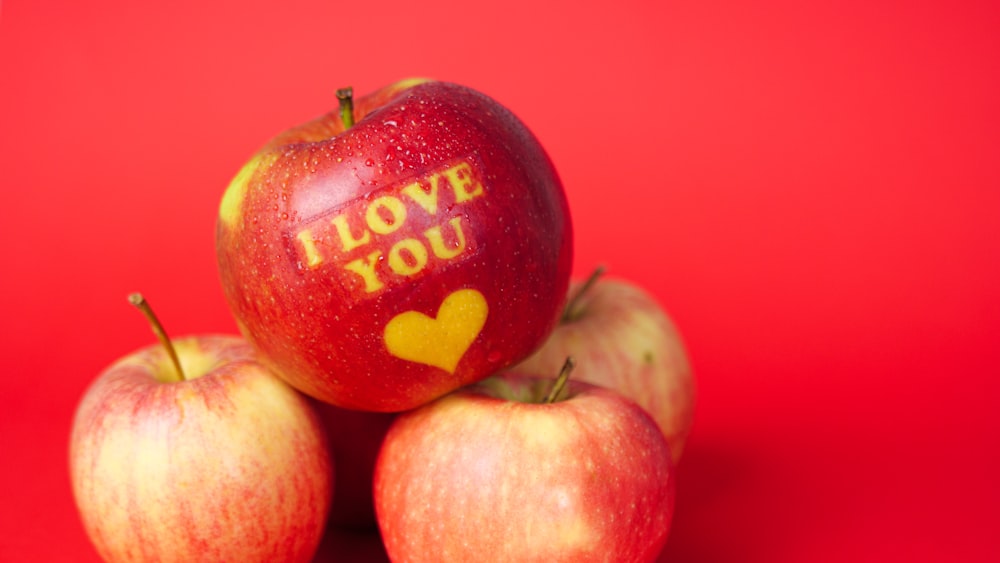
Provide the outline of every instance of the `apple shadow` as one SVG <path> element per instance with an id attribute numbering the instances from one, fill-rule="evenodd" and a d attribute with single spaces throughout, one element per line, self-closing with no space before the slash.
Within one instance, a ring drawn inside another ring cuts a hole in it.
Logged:
<path id="1" fill-rule="evenodd" d="M 677 493 L 673 520 L 667 544 L 657 561 L 661 563 L 717 563 L 759 560 L 768 547 L 752 532 L 758 529 L 760 514 L 747 508 L 746 497 L 755 495 L 767 481 L 766 473 L 753 457 L 753 453 L 727 445 L 701 442 L 696 438 L 689 441 L 677 468 Z"/>
<path id="2" fill-rule="evenodd" d="M 389 563 L 390 561 L 382 543 L 381 538 L 377 529 L 367 530 L 352 530 L 339 528 L 331 526 L 326 531 L 312 563 L 354 562 L 359 563 Z"/>

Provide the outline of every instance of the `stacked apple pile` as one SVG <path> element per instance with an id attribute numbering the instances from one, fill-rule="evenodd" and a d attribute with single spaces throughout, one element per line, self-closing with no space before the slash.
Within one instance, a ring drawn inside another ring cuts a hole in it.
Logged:
<path id="1" fill-rule="evenodd" d="M 338 109 L 274 137 L 241 169 L 221 198 L 216 244 L 223 291 L 243 337 L 205 336 L 170 340 L 141 296 L 132 299 L 146 314 L 162 342 L 115 362 L 92 384 L 79 405 L 71 436 L 70 469 L 75 497 L 87 532 L 101 556 L 110 561 L 308 561 L 329 526 L 377 527 L 392 561 L 652 561 L 666 542 L 673 510 L 675 468 L 691 423 L 694 390 L 686 355 L 674 325 L 651 297 L 633 284 L 599 278 L 571 283 L 572 229 L 565 194 L 551 161 L 530 131 L 502 105 L 464 86 L 409 79 L 355 100 L 348 88 L 338 92 Z"/>

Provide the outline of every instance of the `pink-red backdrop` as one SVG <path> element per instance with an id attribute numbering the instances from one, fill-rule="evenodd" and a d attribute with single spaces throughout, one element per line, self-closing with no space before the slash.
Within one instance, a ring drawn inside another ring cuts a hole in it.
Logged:
<path id="1" fill-rule="evenodd" d="M 676 519 L 664 561 L 717 562 L 1000 560 L 998 397 L 1000 393 L 1000 10 L 993 1 L 843 2 L 672 0 L 470 2 L 437 0 L 364 2 L 227 0 L 170 2 L 5 0 L 0 6 L 0 281 L 0 561 L 94 560 L 70 497 L 66 465 L 67 436 L 73 409 L 86 385 L 113 359 L 153 340 L 145 323 L 124 299 L 128 291 L 143 290 L 173 334 L 235 331 L 217 283 L 212 231 L 220 193 L 245 159 L 272 134 L 333 108 L 335 88 L 350 85 L 360 94 L 410 75 L 428 76 L 467 84 L 500 100 L 530 125 L 550 152 L 566 184 L 576 227 L 575 273 L 582 275 L 598 264 L 649 289 L 671 311 L 687 340 L 701 391 L 695 429 L 680 469 Z"/>

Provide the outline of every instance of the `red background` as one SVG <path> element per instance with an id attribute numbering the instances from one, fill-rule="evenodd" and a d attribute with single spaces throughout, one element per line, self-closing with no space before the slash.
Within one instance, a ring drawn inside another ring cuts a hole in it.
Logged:
<path id="1" fill-rule="evenodd" d="M 86 385 L 112 360 L 154 340 L 143 320 L 124 300 L 128 291 L 143 290 L 173 334 L 235 331 L 218 286 L 213 247 L 213 224 L 222 190 L 248 156 L 272 134 L 333 108 L 335 89 L 349 84 L 360 94 L 413 74 L 460 82 L 487 93 L 515 111 L 543 141 L 563 177 L 575 218 L 577 276 L 599 264 L 649 289 L 674 316 L 688 342 L 700 389 L 695 429 L 680 467 L 676 521 L 664 561 L 994 561 L 1000 559 L 997 406 L 1000 387 L 1000 11 L 995 2 L 784 2 L 666 1 L 348 2 L 235 0 L 146 3 L 118 0 L 78 2 L 7 0 L 0 7 L 1 366 L 0 425 L 0 561 L 93 560 L 70 496 L 65 455 L 71 414 Z"/>

